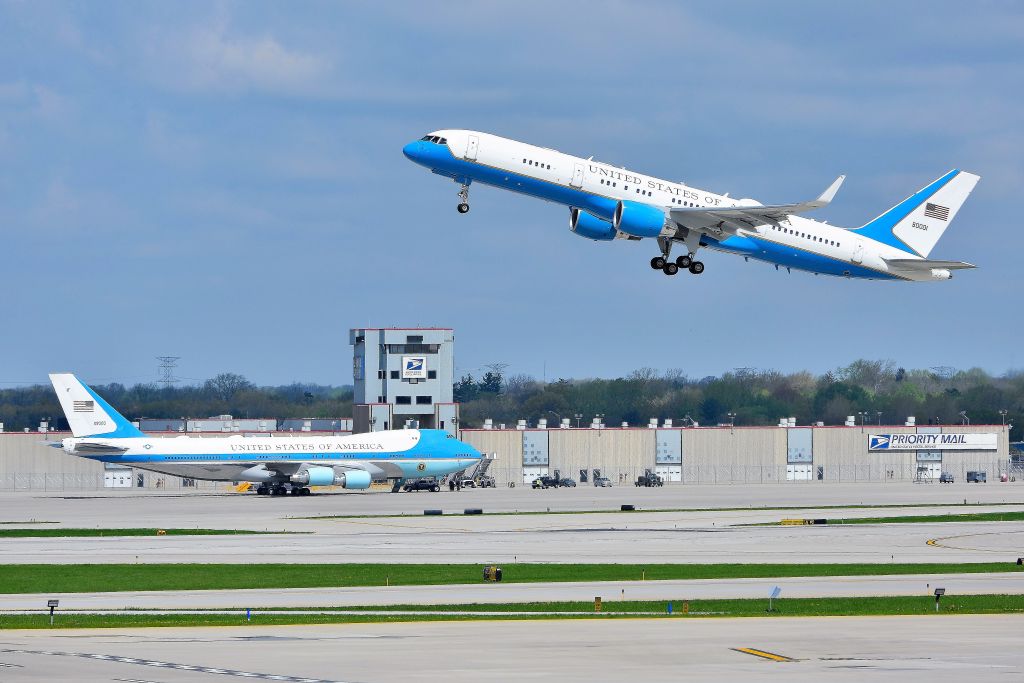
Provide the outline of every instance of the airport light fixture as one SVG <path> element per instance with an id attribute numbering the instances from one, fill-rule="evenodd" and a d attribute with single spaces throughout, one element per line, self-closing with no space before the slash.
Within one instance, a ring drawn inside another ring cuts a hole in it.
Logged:
<path id="1" fill-rule="evenodd" d="M 858 415 L 861 421 L 862 428 L 865 424 L 867 413 L 866 411 L 858 411 L 857 415 Z"/>
<path id="2" fill-rule="evenodd" d="M 580 428 L 580 421 L 582 420 L 583 416 L 582 414 L 577 412 L 574 416 L 577 423 L 577 428 Z"/>
<path id="3" fill-rule="evenodd" d="M 1006 419 L 1008 412 L 1008 410 L 1004 409 L 1002 409 L 997 412 L 1000 414 L 1001 418 L 1002 425 L 1005 426 L 1006 424 Z"/>
<path id="4" fill-rule="evenodd" d="M 731 428 L 734 427 L 735 419 L 737 415 L 735 412 L 730 412 L 726 414 L 729 419 L 729 423 Z"/>

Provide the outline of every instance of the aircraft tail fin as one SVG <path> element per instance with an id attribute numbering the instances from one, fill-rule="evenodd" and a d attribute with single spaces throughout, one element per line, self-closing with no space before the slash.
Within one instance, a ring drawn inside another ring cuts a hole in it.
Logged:
<path id="1" fill-rule="evenodd" d="M 855 231 L 860 235 L 926 258 L 942 235 L 979 180 L 978 175 L 954 169 Z"/>
<path id="2" fill-rule="evenodd" d="M 73 435 L 79 437 L 128 438 L 145 436 L 141 431 L 114 409 L 103 399 L 74 375 L 70 373 L 55 373 L 48 375 L 67 419 Z"/>

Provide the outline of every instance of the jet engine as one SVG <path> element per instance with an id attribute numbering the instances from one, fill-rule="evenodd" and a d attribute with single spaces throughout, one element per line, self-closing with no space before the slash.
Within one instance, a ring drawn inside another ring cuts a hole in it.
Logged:
<path id="1" fill-rule="evenodd" d="M 575 208 L 570 208 L 570 229 L 575 233 L 579 235 L 593 240 L 604 241 L 613 240 L 616 236 L 617 232 L 611 224 L 585 211 Z"/>
<path id="2" fill-rule="evenodd" d="M 947 280 L 952 279 L 953 275 L 950 270 L 946 269 L 931 269 L 931 274 L 934 279 Z"/>
<path id="3" fill-rule="evenodd" d="M 618 201 L 613 218 L 613 226 L 615 230 L 637 237 L 646 238 L 657 237 L 661 235 L 666 223 L 666 219 L 664 211 L 656 207 L 643 203 L 631 201 Z"/>
<path id="4" fill-rule="evenodd" d="M 359 470 L 350 470 L 339 474 L 331 467 L 314 466 L 290 476 L 291 483 L 307 486 L 318 486 L 339 485 L 347 489 L 367 489 L 371 483 L 371 473 Z"/>

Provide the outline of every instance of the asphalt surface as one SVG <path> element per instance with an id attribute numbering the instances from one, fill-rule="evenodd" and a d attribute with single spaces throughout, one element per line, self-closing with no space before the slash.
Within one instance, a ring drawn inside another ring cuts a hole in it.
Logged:
<path id="1" fill-rule="evenodd" d="M 468 604 L 473 603 L 588 601 L 599 595 L 613 606 L 615 600 L 672 600 L 722 598 L 765 598 L 774 586 L 782 587 L 783 598 L 850 596 L 931 595 L 935 587 L 944 587 L 950 595 L 979 594 L 1024 594 L 1024 575 L 1018 572 L 993 574 L 913 575 L 885 576 L 661 581 L 473 584 L 468 585 L 218 590 L 204 591 L 136 591 L 101 593 L 38 594 L 0 594 L 0 616 L 4 611 L 44 609 L 48 599 L 59 598 L 61 609 L 82 610 L 239 608 L 378 606 L 407 604 L 426 605 Z"/>
<path id="2" fill-rule="evenodd" d="M 1019 643 L 1024 617 L 1015 615 L 939 615 L 907 617 L 773 618 L 676 620 L 618 619 L 587 621 L 517 621 L 320 625 L 315 626 L 133 629 L 46 632 L 42 631 L 0 631 L 0 679 L 9 682 L 52 680 L 188 683 L 238 679 L 328 681 L 375 683 L 395 680 L 453 682 L 547 680 L 587 683 L 629 680 L 652 682 L 689 680 L 752 681 L 892 681 L 904 682 L 1017 681 L 1024 677 L 1024 654 Z"/>
<path id="3" fill-rule="evenodd" d="M 265 523 L 307 532 L 266 536 L 169 536 L 70 538 L 0 538 L 0 557 L 3 563 L 134 563 L 185 562 L 230 563 L 488 563 L 543 562 L 566 563 L 778 563 L 1013 562 L 1024 553 L 1024 522 L 796 526 L 729 526 L 757 519 L 779 521 L 781 513 L 613 513 L 594 514 L 424 517 L 323 520 L 313 521 L 270 519 Z M 201 526 L 227 526 L 225 519 L 199 520 Z M 187 508 L 191 501 L 178 501 Z"/>

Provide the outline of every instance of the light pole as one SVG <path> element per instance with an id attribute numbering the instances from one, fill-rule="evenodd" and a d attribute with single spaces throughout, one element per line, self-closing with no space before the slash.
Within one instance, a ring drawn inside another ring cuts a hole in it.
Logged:
<path id="1" fill-rule="evenodd" d="M 1008 410 L 1004 409 L 1002 409 L 997 412 L 1000 414 L 1001 418 L 1002 425 L 1005 426 L 1006 424 L 1006 419 L 1008 412 Z"/>
<path id="2" fill-rule="evenodd" d="M 545 414 L 551 414 L 557 417 L 559 421 L 559 424 L 561 424 L 561 419 L 562 419 L 560 414 L 554 411 L 550 410 L 549 410 L 545 412 L 547 413 Z"/>
<path id="3" fill-rule="evenodd" d="M 577 429 L 581 428 L 580 427 L 580 422 L 583 417 L 584 416 L 580 413 L 575 413 L 574 417 L 575 417 L 577 424 Z"/>
<path id="4" fill-rule="evenodd" d="M 959 414 L 961 416 L 963 425 L 970 425 L 970 421 L 967 415 L 966 411 L 960 411 Z"/>
<path id="5" fill-rule="evenodd" d="M 729 423 L 731 428 L 735 427 L 734 426 L 734 422 L 737 415 L 735 412 L 730 412 L 726 414 L 729 419 Z"/>
<path id="6" fill-rule="evenodd" d="M 867 414 L 865 411 L 858 411 L 857 415 L 861 418 L 861 424 L 862 428 L 864 426 Z"/>
<path id="7" fill-rule="evenodd" d="M 880 427 L 881 424 L 881 421 L 882 411 L 876 411 L 877 415 L 877 423 Z"/>

